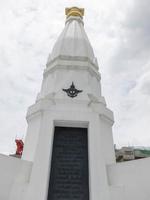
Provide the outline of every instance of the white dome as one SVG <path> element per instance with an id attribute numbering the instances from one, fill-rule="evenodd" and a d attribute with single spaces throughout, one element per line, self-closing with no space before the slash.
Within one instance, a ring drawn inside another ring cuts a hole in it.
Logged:
<path id="1" fill-rule="evenodd" d="M 80 57 L 89 59 L 91 62 L 95 63 L 96 61 L 92 47 L 85 32 L 83 24 L 82 18 L 78 16 L 71 16 L 66 20 L 66 24 L 64 30 L 63 30 L 54 46 L 51 54 L 49 57 L 48 62 L 50 62 L 51 61 L 59 56 L 64 56 L 77 57 L 81 58 Z"/>

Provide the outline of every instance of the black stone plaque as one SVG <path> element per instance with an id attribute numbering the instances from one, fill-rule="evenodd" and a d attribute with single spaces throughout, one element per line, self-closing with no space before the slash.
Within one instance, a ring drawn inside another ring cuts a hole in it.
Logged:
<path id="1" fill-rule="evenodd" d="M 52 154 L 51 169 L 49 185 L 48 198 L 47 200 L 89 200 L 89 192 L 88 157 L 88 149 L 87 132 L 87 128 L 79 128 L 59 127 L 55 127 L 54 139 L 53 144 L 53 150 Z"/>

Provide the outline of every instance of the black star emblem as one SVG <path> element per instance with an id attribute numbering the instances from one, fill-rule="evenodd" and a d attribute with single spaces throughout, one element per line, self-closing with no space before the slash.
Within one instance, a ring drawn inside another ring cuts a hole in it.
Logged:
<path id="1" fill-rule="evenodd" d="M 71 88 L 65 89 L 61 89 L 65 92 L 66 92 L 69 97 L 73 98 L 77 96 L 79 92 L 80 93 L 83 91 L 81 90 L 77 90 L 75 87 L 74 83 L 72 82 L 71 86 L 69 87 Z"/>

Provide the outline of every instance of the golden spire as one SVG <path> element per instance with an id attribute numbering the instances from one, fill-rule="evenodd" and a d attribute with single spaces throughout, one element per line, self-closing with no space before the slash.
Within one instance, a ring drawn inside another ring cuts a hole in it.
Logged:
<path id="1" fill-rule="evenodd" d="M 71 8 L 67 8 L 65 9 L 65 13 L 68 19 L 69 16 L 78 16 L 82 18 L 84 15 L 84 8 L 72 7 Z"/>

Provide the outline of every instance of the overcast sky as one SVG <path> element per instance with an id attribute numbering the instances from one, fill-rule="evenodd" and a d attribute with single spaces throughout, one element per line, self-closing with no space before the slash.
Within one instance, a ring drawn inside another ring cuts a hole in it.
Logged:
<path id="1" fill-rule="evenodd" d="M 49 54 L 53 46 L 64 26 L 65 18 L 64 11 L 65 7 L 78 6 L 85 8 L 85 15 L 84 19 L 86 31 L 94 49 L 95 55 L 98 59 L 100 71 L 102 78 L 102 88 L 103 96 L 105 96 L 108 107 L 114 112 L 115 120 L 115 124 L 113 127 L 114 143 L 120 146 L 127 145 L 150 146 L 150 0 L 128 0 L 124 1 L 120 0 L 58 0 L 54 1 L 50 0 L 0 0 L 0 153 L 12 153 L 15 149 L 15 137 L 25 138 L 27 124 L 25 118 L 28 106 L 34 103 L 36 96 L 40 89 L 43 71 Z"/>

